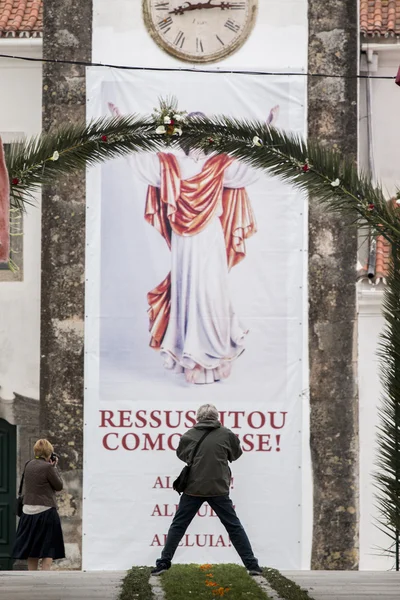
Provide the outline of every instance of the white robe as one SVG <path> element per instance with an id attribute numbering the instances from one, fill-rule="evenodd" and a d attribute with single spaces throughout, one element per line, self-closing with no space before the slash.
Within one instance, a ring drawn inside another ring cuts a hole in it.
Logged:
<path id="1" fill-rule="evenodd" d="M 194 383 L 211 383 L 229 375 L 230 371 L 230 362 L 239 356 L 244 350 L 244 342 L 247 330 L 240 322 L 234 310 L 229 293 L 227 257 L 223 231 L 219 217 L 222 210 L 222 206 L 205 229 L 193 236 L 181 236 L 172 231 L 171 238 L 171 303 L 169 323 L 160 350 L 166 368 L 173 369 L 177 372 L 185 372 L 188 380 Z M 150 186 L 161 187 L 160 162 L 156 154 L 135 154 L 130 157 L 134 168 L 140 179 Z M 244 164 L 235 161 L 225 169 L 223 184 L 225 188 L 244 188 L 257 180 L 257 174 Z M 198 174 L 202 169 L 207 159 L 205 155 L 194 152 L 187 156 L 182 152 L 175 152 L 179 163 L 182 181 Z M 196 374 L 193 378 L 187 373 L 191 371 Z"/>

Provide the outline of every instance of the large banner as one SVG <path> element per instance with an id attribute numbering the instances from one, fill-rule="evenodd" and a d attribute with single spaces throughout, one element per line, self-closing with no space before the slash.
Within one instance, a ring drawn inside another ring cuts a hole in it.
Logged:
<path id="1" fill-rule="evenodd" d="M 227 156 L 191 151 L 183 146 L 154 153 L 137 153 L 88 171 L 87 239 L 83 569 L 124 569 L 134 565 L 151 565 L 159 556 L 179 499 L 171 484 L 183 466 L 174 454 L 182 434 L 195 423 L 196 409 L 208 401 L 218 406 L 221 422 L 239 436 L 244 454 L 232 467 L 231 497 L 261 564 L 295 570 L 303 565 L 303 533 L 304 471 L 309 455 L 304 453 L 304 414 L 307 410 L 305 342 L 305 199 L 288 185 Z M 88 73 L 88 118 L 132 113 L 151 114 L 161 98 L 176 96 L 181 110 L 187 110 L 190 116 L 222 114 L 267 122 L 282 128 L 304 134 L 304 78 L 192 72 L 121 72 L 97 68 Z M 204 504 L 181 542 L 174 560 L 183 563 L 240 562 L 223 526 L 208 505 Z"/>

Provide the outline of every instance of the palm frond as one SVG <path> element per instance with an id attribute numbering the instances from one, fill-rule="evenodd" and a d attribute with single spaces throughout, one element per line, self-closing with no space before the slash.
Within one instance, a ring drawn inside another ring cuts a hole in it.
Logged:
<path id="1" fill-rule="evenodd" d="M 197 117 L 190 122 L 190 127 L 184 131 L 185 142 L 194 147 L 225 152 L 257 168 L 262 169 L 284 180 L 316 197 L 331 210 L 343 214 L 352 213 L 360 226 L 366 223 L 370 224 L 379 234 L 389 238 L 400 237 L 400 211 L 387 202 L 381 187 L 373 185 L 370 177 L 363 173 L 359 174 L 354 160 L 343 156 L 339 151 L 326 147 L 314 140 L 306 142 L 301 136 L 272 128 L 261 122 L 235 119 L 221 116 L 210 119 Z M 263 146 L 254 145 L 253 139 L 259 137 Z"/>
<path id="2" fill-rule="evenodd" d="M 315 196 L 331 210 L 341 213 L 351 213 L 359 225 L 367 223 L 380 235 L 384 235 L 389 240 L 400 237 L 399 209 L 386 201 L 381 187 L 372 185 L 370 178 L 364 174 L 359 175 L 354 161 L 343 156 L 337 151 L 325 147 L 313 140 L 306 142 L 301 136 L 272 128 L 262 122 L 236 119 L 220 116 L 209 119 L 200 117 L 193 118 L 185 125 L 182 138 L 172 138 L 155 133 L 158 124 L 153 116 L 144 117 L 134 115 L 126 117 L 103 118 L 88 124 L 68 125 L 56 131 L 10 146 L 6 158 L 11 183 L 11 201 L 14 206 L 21 206 L 27 202 L 32 202 L 32 194 L 42 185 L 54 182 L 59 175 L 72 172 L 99 162 L 138 151 L 153 151 L 167 144 L 204 149 L 209 152 L 225 152 L 255 167 L 266 171 Z M 166 111 L 172 100 L 167 99 L 160 104 Z M 262 147 L 253 144 L 254 137 L 261 138 Z M 176 103 L 171 107 L 171 111 L 177 109 Z M 55 151 L 58 157 L 57 161 L 53 159 Z"/>
<path id="3" fill-rule="evenodd" d="M 54 132 L 45 133 L 27 140 L 12 144 L 7 148 L 6 159 L 11 185 L 11 204 L 19 208 L 25 203 L 32 203 L 34 194 L 40 186 L 53 183 L 59 176 L 77 171 L 91 165 L 133 152 L 154 150 L 160 146 L 160 136 L 156 134 L 151 120 L 133 115 L 126 117 L 116 117 L 109 119 L 102 119 L 86 124 L 67 125 Z"/>
<path id="4" fill-rule="evenodd" d="M 381 405 L 379 409 L 379 425 L 377 429 L 378 443 L 378 456 L 376 464 L 375 482 L 378 490 L 377 495 L 380 517 L 379 521 L 380 527 L 393 542 L 388 552 L 395 555 L 396 565 L 396 571 L 400 566 L 399 548 L 400 542 L 400 274 L 399 245 L 393 245 L 393 263 L 390 269 L 383 304 L 383 316 L 385 320 L 385 326 L 381 336 L 379 348 L 381 382 L 383 387 L 383 395 Z"/>

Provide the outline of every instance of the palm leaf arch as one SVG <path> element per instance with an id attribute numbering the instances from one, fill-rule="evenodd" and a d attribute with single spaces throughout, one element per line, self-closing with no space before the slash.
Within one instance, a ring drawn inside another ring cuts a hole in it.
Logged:
<path id="1" fill-rule="evenodd" d="M 306 141 L 300 136 L 273 128 L 262 122 L 218 116 L 212 118 L 198 117 L 182 124 L 182 136 L 175 136 L 173 127 L 165 128 L 165 133 L 157 133 L 166 115 L 176 113 L 176 103 L 163 101 L 158 115 L 144 116 L 136 115 L 100 119 L 87 124 L 67 125 L 58 130 L 10 145 L 6 153 L 6 161 L 10 182 L 10 205 L 23 211 L 25 204 L 35 202 L 35 194 L 42 185 L 52 185 L 62 176 L 108 160 L 135 152 L 158 151 L 167 146 L 183 145 L 187 148 L 200 148 L 207 152 L 226 153 L 285 181 L 311 195 L 329 210 L 351 218 L 360 227 L 368 226 L 373 236 L 383 236 L 391 245 L 393 259 L 387 283 L 383 305 L 385 328 L 381 338 L 379 350 L 383 396 L 379 412 L 378 441 L 378 457 L 376 469 L 377 501 L 381 517 L 379 525 L 389 538 L 390 544 L 386 550 L 395 557 L 396 569 L 399 570 L 400 525 L 400 267 L 400 206 L 386 199 L 381 186 L 374 185 L 367 174 L 359 172 L 354 161 L 315 140 Z"/>

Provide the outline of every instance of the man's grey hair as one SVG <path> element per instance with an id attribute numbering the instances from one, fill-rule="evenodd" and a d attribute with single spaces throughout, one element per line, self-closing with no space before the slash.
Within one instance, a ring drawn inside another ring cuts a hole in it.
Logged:
<path id="1" fill-rule="evenodd" d="M 204 404 L 198 408 L 196 417 L 198 422 L 208 420 L 218 420 L 219 416 L 219 414 L 217 408 L 212 404 Z"/>

